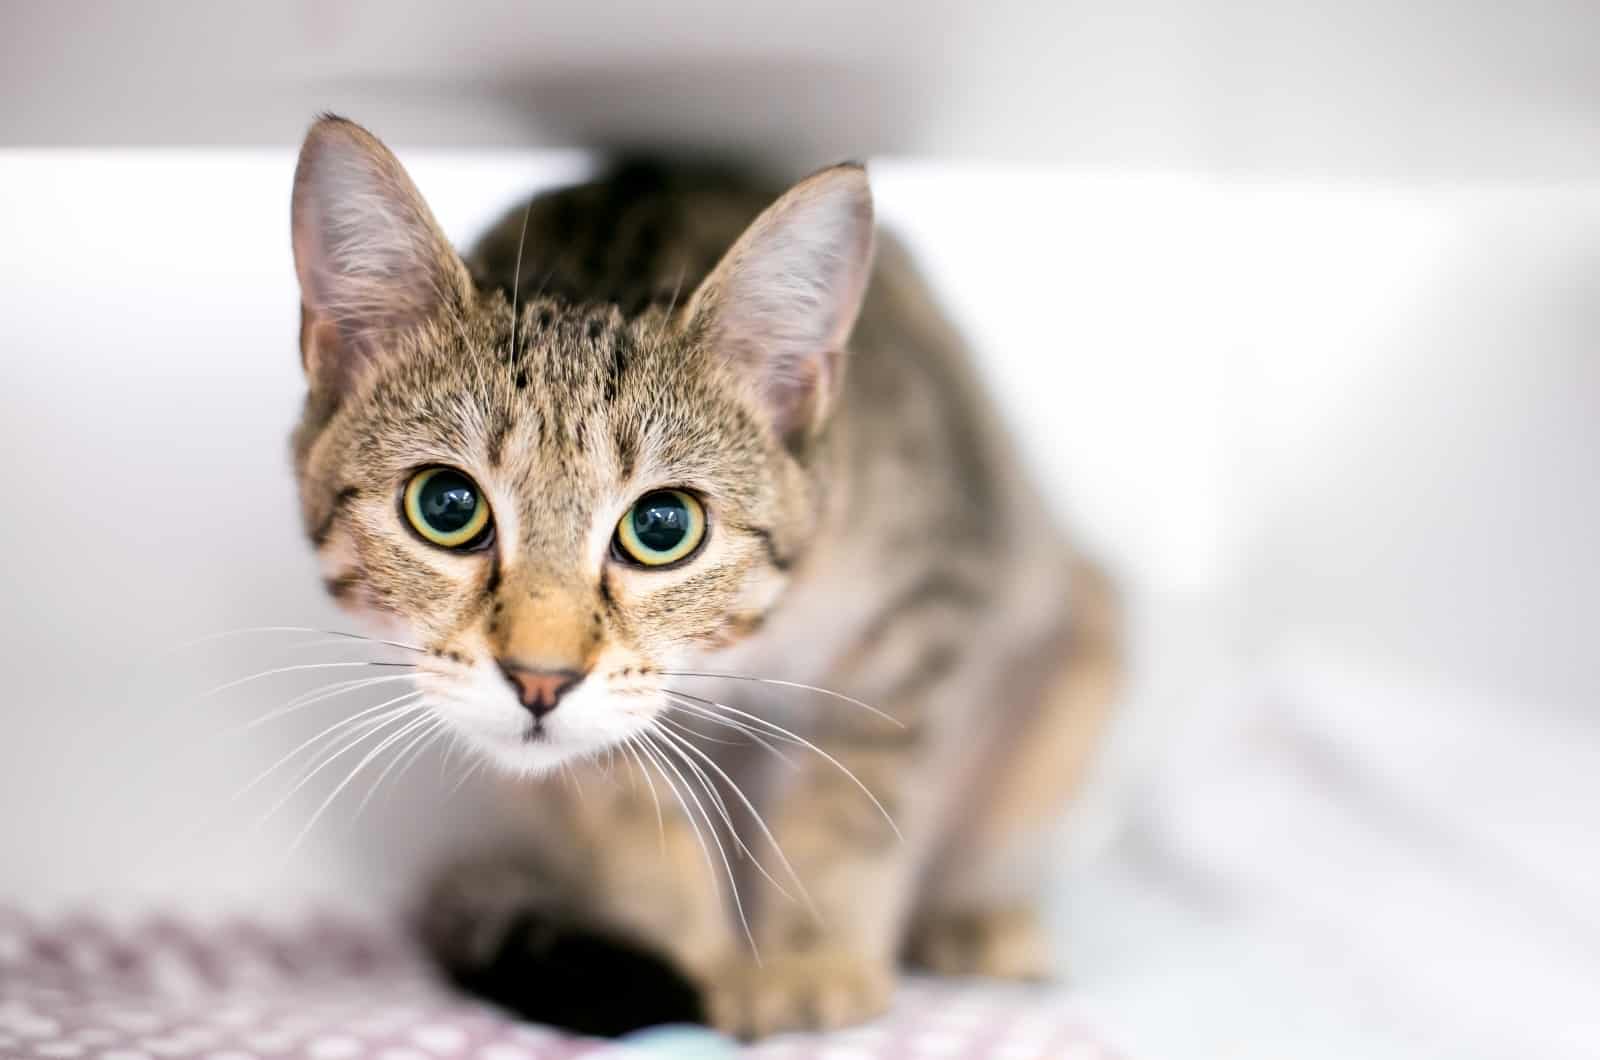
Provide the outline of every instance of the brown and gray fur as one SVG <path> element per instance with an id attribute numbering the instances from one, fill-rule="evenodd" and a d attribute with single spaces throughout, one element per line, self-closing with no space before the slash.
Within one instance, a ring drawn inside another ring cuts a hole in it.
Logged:
<path id="1" fill-rule="evenodd" d="M 964 348 L 899 246 L 874 235 L 866 172 L 853 165 L 823 171 L 786 192 L 730 171 L 632 165 L 513 209 L 464 261 L 455 255 L 396 159 L 359 126 L 329 117 L 311 128 L 296 172 L 294 226 L 309 399 L 293 444 L 306 525 L 339 601 L 420 647 L 416 675 L 426 703 L 499 763 L 526 842 L 453 869 L 434 890 L 430 940 L 455 972 L 498 954 L 508 925 L 540 907 L 663 954 L 699 988 L 711 1022 L 745 1036 L 858 1022 L 885 1009 L 902 959 L 942 972 L 1034 978 L 1049 970 L 1035 907 L 1041 838 L 1074 793 L 1092 757 L 1116 683 L 1117 621 L 1108 582 L 1056 530 L 976 382 Z M 402 525 L 396 500 L 412 470 L 433 463 L 468 472 L 490 499 L 496 538 L 483 552 L 449 553 L 425 544 Z M 703 497 L 711 528 L 701 552 L 670 571 L 630 569 L 608 556 L 611 527 L 640 493 L 672 485 Z M 500 663 L 577 670 L 584 680 L 534 732 Z M 793 900 L 729 850 L 753 953 L 715 851 L 704 851 L 694 832 L 723 822 L 697 771 L 721 790 L 740 837 Z M 828 757 L 762 730 L 782 757 L 688 711 L 697 703 L 729 705 L 804 736 Z M 682 671 L 741 674 L 832 689 L 883 712 L 787 685 L 681 676 Z M 771 842 L 745 807 L 687 742 L 737 781 L 770 827 Z M 703 811 L 674 789 L 694 783 Z M 893 827 L 845 770 L 874 794 Z"/>

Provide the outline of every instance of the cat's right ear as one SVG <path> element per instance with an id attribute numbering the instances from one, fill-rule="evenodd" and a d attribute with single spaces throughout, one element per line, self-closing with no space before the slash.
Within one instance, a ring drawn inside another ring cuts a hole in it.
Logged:
<path id="1" fill-rule="evenodd" d="M 302 362 L 313 390 L 336 394 L 348 389 L 364 368 L 406 333 L 445 311 L 462 307 L 472 288 L 469 274 L 396 157 L 364 128 L 343 119 L 326 115 L 312 126 L 301 149 L 293 186 L 292 217 L 293 250 L 302 299 Z"/>

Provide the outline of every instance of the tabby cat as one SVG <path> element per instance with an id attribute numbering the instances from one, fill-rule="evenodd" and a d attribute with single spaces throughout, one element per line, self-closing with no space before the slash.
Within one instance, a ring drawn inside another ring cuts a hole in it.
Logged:
<path id="1" fill-rule="evenodd" d="M 656 1018 L 637 973 L 596 974 L 577 992 L 562 960 L 517 962 L 518 952 L 633 954 L 680 974 L 694 1013 L 739 1036 L 853 1024 L 886 1009 L 902 962 L 944 973 L 1036 978 L 1050 968 L 1035 905 L 1045 833 L 1084 776 L 1115 689 L 1115 602 L 1105 579 L 1057 533 L 976 383 L 965 349 L 898 246 L 875 232 L 867 172 L 857 164 L 827 168 L 782 192 L 729 168 L 633 163 L 514 208 L 465 260 L 454 251 L 395 156 L 359 125 L 327 116 L 309 130 L 294 179 L 292 221 L 308 399 L 292 444 L 305 522 L 337 601 L 413 648 L 421 701 L 497 764 L 521 841 L 445 873 L 423 921 L 442 962 L 465 982 L 487 967 L 518 969 L 500 995 L 574 1004 L 570 1023 L 626 1026 Z"/>

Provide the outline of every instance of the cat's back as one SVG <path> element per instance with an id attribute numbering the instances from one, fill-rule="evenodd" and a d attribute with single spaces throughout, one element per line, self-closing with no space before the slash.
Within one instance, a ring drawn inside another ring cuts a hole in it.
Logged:
<path id="1" fill-rule="evenodd" d="M 479 242 L 467 259 L 475 280 L 482 289 L 498 288 L 521 301 L 547 296 L 576 304 L 614 304 L 628 317 L 683 301 L 755 217 L 780 194 L 785 186 L 754 169 L 730 163 L 668 161 L 644 157 L 618 160 L 590 181 L 546 191 L 508 211 Z"/>

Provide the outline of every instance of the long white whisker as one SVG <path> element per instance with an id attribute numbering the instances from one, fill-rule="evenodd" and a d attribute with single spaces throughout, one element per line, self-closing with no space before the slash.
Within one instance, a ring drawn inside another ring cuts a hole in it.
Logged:
<path id="1" fill-rule="evenodd" d="M 413 680 L 411 673 L 371 678 L 359 678 L 316 689 L 298 696 L 283 706 L 240 726 L 240 731 L 249 731 L 276 719 L 323 701 L 351 692 L 385 683 Z"/>
<path id="2" fill-rule="evenodd" d="M 675 730 L 699 739 L 726 746 L 743 746 L 740 741 L 725 739 L 706 733 L 664 714 L 655 719 L 663 723 L 671 725 Z"/>
<path id="3" fill-rule="evenodd" d="M 412 692 L 365 709 L 356 714 L 339 720 L 297 746 L 274 763 L 232 796 L 229 800 L 230 804 L 243 797 L 283 766 L 309 747 L 363 718 L 402 702 L 411 696 L 418 696 L 420 692 Z"/>
<path id="4" fill-rule="evenodd" d="M 371 738 L 380 734 L 380 742 L 385 741 L 395 730 L 383 734 L 384 729 L 396 724 L 402 729 L 407 728 L 419 708 L 402 706 L 395 708 L 376 720 L 364 724 L 357 733 L 338 746 L 337 750 L 327 755 L 315 768 L 304 771 L 291 787 L 281 795 L 275 804 L 255 821 L 255 827 L 259 828 L 289 802 L 317 775 L 335 760 L 366 742 Z"/>
<path id="5" fill-rule="evenodd" d="M 171 651 L 180 651 L 218 640 L 247 635 L 274 633 L 292 633 L 317 634 L 361 642 L 385 645 L 426 654 L 425 649 L 407 643 L 371 637 L 351 632 L 301 626 L 261 626 L 222 631 L 177 644 Z"/>
<path id="6" fill-rule="evenodd" d="M 658 823 L 658 834 L 661 851 L 665 853 L 664 821 L 660 802 L 653 781 L 639 756 L 638 752 L 633 745 L 635 737 L 629 734 L 622 744 L 624 751 L 632 755 L 634 762 L 638 765 L 640 773 L 643 777 L 651 794 Z"/>
<path id="7" fill-rule="evenodd" d="M 408 754 L 414 750 L 420 751 L 426 745 L 422 742 L 431 737 L 436 737 L 447 720 L 436 715 L 432 718 L 432 724 L 424 727 L 410 742 L 394 755 L 390 762 L 380 771 L 375 780 L 358 805 L 351 818 L 352 822 L 356 821 L 387 778 L 402 761 L 406 761 Z M 404 770 L 396 774 L 397 778 Z"/>
<path id="8" fill-rule="evenodd" d="M 904 837 L 899 828 L 878 799 L 864 783 L 835 757 L 813 743 L 786 729 L 758 716 L 724 704 L 677 692 L 672 695 L 680 695 L 713 708 L 722 710 L 748 720 L 779 736 L 788 738 L 822 757 L 840 771 L 865 794 L 902 842 Z"/>
<path id="9" fill-rule="evenodd" d="M 564 761 L 559 764 L 564 774 L 568 777 L 578 796 L 581 803 L 586 798 L 581 781 L 579 777 L 576 769 L 569 768 L 568 762 Z"/>
<path id="10" fill-rule="evenodd" d="M 308 768 L 296 781 L 255 823 L 258 828 L 276 814 L 303 788 L 335 761 L 339 759 L 391 725 L 399 723 L 402 728 L 408 727 L 416 714 L 425 708 L 419 704 L 413 703 L 394 708 L 373 722 L 363 724 L 357 733 L 330 753 L 324 753 L 320 761 L 312 768 Z M 386 740 L 389 734 L 385 734 L 382 738 Z"/>
<path id="11" fill-rule="evenodd" d="M 696 763 L 686 758 L 680 758 L 697 778 L 717 809 L 726 828 L 736 843 L 736 853 L 742 857 L 747 855 L 754 859 L 754 855 L 749 851 L 738 834 L 725 803 L 716 787 L 711 783 L 710 779 Z M 654 720 L 658 723 L 667 721 L 666 717 L 659 717 Z M 667 730 L 656 730 L 661 735 L 668 735 Z"/>
<path id="12" fill-rule="evenodd" d="M 736 843 L 736 852 L 747 851 L 737 834 L 719 793 L 715 792 L 705 774 L 681 751 L 669 743 L 655 743 L 669 767 L 679 776 L 705 820 L 708 832 L 715 843 L 727 876 L 729 889 L 748 937 L 750 931 L 735 875 L 724 844 L 712 820 L 687 780 L 674 764 L 674 759 L 683 763 L 699 781 L 718 810 L 730 835 Z M 653 729 L 646 734 L 653 744 L 655 735 L 664 735 L 664 731 Z M 755 944 L 752 936 L 749 941 L 754 949 Z M 756 861 L 752 853 L 751 860 Z"/>
<path id="13" fill-rule="evenodd" d="M 663 730 L 662 735 L 673 740 L 699 758 L 724 781 L 754 819 L 783 866 L 793 880 L 802 897 L 803 902 L 814 917 L 820 920 L 820 916 L 802 880 L 782 850 L 777 840 L 756 808 L 729 776 L 712 758 L 685 739 Z M 784 887 L 775 880 L 752 851 L 749 856 L 755 866 L 777 889 L 791 900 L 795 900 Z"/>
<path id="14" fill-rule="evenodd" d="M 658 753 L 658 760 L 664 763 L 683 784 L 686 792 L 699 810 L 716 845 L 727 876 L 729 892 L 733 900 L 745 934 L 759 965 L 759 951 L 754 939 L 742 902 L 735 877 L 724 847 L 716 833 L 715 826 L 700 800 L 682 773 L 667 754 L 667 747 L 654 742 L 651 730 L 642 730 L 641 734 L 647 747 L 654 747 Z"/>
<path id="15" fill-rule="evenodd" d="M 396 667 L 415 669 L 415 664 L 396 662 L 372 661 L 341 661 L 331 662 L 297 664 L 270 669 L 222 684 L 209 690 L 196 698 L 196 702 L 236 687 L 279 674 L 319 669 L 363 667 Z"/>
<path id="16" fill-rule="evenodd" d="M 391 701 L 363 711 L 353 716 L 341 719 L 304 742 L 277 760 L 207 814 L 189 831 L 191 836 L 197 835 L 221 819 L 228 810 L 261 784 L 279 771 L 296 757 L 317 742 L 327 739 L 339 739 L 343 734 L 341 730 L 346 730 L 361 722 L 363 716 L 393 705 Z"/>
<path id="17" fill-rule="evenodd" d="M 442 783 L 451 764 L 460 751 L 460 742 L 452 730 L 451 736 L 444 751 L 440 756 L 438 780 Z"/>
<path id="18" fill-rule="evenodd" d="M 433 716 L 425 713 L 422 717 L 409 720 L 397 731 L 388 735 L 362 758 L 345 778 L 329 793 L 291 843 L 286 856 L 292 855 L 340 793 L 356 778 L 367 765 L 386 749 L 418 728 L 429 723 Z"/>
<path id="19" fill-rule="evenodd" d="M 832 690 L 799 682 L 749 675 L 695 671 L 661 671 L 664 675 L 682 677 L 735 680 L 803 690 L 826 696 L 853 705 L 904 729 L 904 723 L 885 712 L 858 699 Z"/>
<path id="20" fill-rule="evenodd" d="M 475 757 L 464 763 L 461 775 L 445 797 L 447 800 L 454 797 L 475 773 L 484 766 L 488 760 L 484 757 Z"/>
<path id="21" fill-rule="evenodd" d="M 753 727 L 733 719 L 721 717 L 713 712 L 683 698 L 684 694 L 669 690 L 663 690 L 669 700 L 669 705 L 674 709 L 682 711 L 695 718 L 727 727 L 744 735 L 778 758 L 791 768 L 798 768 L 798 764 L 779 748 L 775 746 Z M 798 741 L 784 737 L 774 737 L 795 746 L 800 746 Z"/>
<path id="22" fill-rule="evenodd" d="M 294 781 L 296 785 L 328 758 L 341 753 L 347 748 L 360 742 L 375 730 L 384 727 L 387 723 L 413 711 L 404 706 L 397 706 L 391 710 L 364 720 L 350 719 L 319 747 L 315 749 L 303 764 Z"/>
<path id="23" fill-rule="evenodd" d="M 693 831 L 704 857 L 708 871 L 716 881 L 714 866 L 709 849 L 700 830 L 699 824 L 689 807 L 682 794 L 663 768 L 659 754 L 648 741 L 647 734 L 642 731 L 636 734 L 640 738 L 637 747 L 642 753 L 656 768 L 664 783 L 677 801 Z"/>

